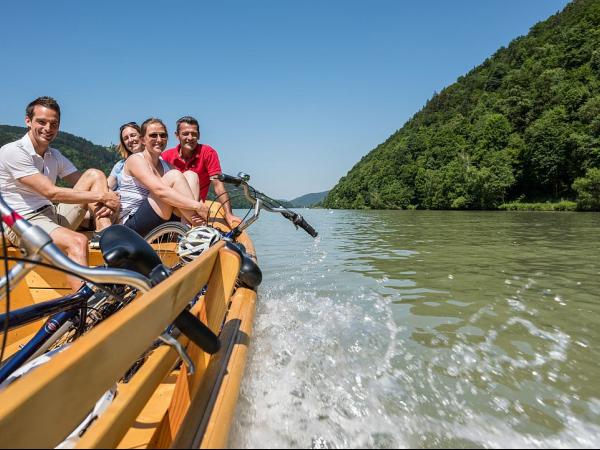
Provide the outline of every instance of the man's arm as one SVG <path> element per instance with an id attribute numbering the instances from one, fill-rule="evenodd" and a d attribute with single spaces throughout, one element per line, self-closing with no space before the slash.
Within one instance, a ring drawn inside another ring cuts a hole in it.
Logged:
<path id="1" fill-rule="evenodd" d="M 118 204 L 113 205 L 112 196 L 108 196 L 104 193 L 89 191 L 83 191 L 67 188 L 62 188 L 54 185 L 48 177 L 39 173 L 19 178 L 19 181 L 26 186 L 41 195 L 47 198 L 54 203 L 80 204 L 95 203 L 101 203 L 105 204 L 112 209 L 118 207 Z M 63 178 L 70 183 L 74 180 L 76 181 L 82 176 L 78 171 Z"/>

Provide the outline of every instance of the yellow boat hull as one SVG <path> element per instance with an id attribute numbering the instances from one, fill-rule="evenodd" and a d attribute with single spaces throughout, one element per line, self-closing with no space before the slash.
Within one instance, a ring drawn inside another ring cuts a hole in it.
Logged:
<path id="1" fill-rule="evenodd" d="M 77 443 L 77 448 L 218 448 L 226 446 L 246 361 L 256 302 L 256 291 L 235 286 L 240 264 L 240 257 L 220 242 L 147 293 L 140 295 L 127 306 L 99 324 L 46 364 L 32 371 L 0 392 L 0 448 L 54 448 L 73 430 L 90 411 L 98 398 L 115 383 L 201 289 L 208 284 L 207 292 L 191 310 L 221 338 L 221 349 L 216 355 L 208 355 L 184 337 L 179 338 L 194 363 L 196 370 L 191 376 L 173 348 L 163 345 L 153 351 L 135 375 L 126 383 L 118 382 L 117 396 L 104 413 L 90 426 Z M 69 291 L 64 274 L 40 267 L 29 274 L 11 294 L 11 309 L 63 295 Z M 42 321 L 9 332 L 6 353 L 7 358 L 41 326 Z M 239 238 L 250 254 L 255 254 L 253 244 L 246 234 Z M 90 251 L 90 265 L 102 264 L 102 258 L 98 251 Z M 8 249 L 9 254 L 15 255 L 15 249 Z M 5 304 L 0 301 L 0 310 L 4 310 Z"/>

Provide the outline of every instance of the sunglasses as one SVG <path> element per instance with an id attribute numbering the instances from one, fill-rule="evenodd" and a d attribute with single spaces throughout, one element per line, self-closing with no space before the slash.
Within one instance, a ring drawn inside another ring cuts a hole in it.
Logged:
<path id="1" fill-rule="evenodd" d="M 120 127 L 120 131 L 122 131 L 126 128 L 128 127 L 139 128 L 139 125 L 135 122 L 129 122 L 124 124 Z"/>
<path id="2" fill-rule="evenodd" d="M 168 135 L 166 132 L 152 132 L 154 133 L 149 133 L 148 136 L 152 139 L 156 139 L 159 137 L 163 139 L 167 139 Z"/>

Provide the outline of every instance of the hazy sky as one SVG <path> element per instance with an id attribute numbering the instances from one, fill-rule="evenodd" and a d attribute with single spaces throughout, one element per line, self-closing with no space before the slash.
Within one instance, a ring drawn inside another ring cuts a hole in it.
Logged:
<path id="1" fill-rule="evenodd" d="M 366 154 L 400 128 L 433 95 L 517 37 L 526 34 L 531 26 L 564 8 L 568 0 L 396 0 L 342 1 L 260 0 L 172 2 L 168 1 L 65 1 L 3 1 L 0 5 L 0 124 L 23 125 L 24 106 L 41 94 L 56 97 L 62 108 L 61 129 L 103 145 L 118 142 L 118 125 L 133 120 L 140 122 L 153 115 L 162 118 L 170 127 L 170 147 L 178 143 L 172 134 L 174 122 L 183 115 L 194 115 L 201 123 L 201 140 L 218 150 L 224 172 L 234 174 L 241 170 L 251 174 L 254 186 L 275 197 L 290 199 L 306 193 L 328 190 Z"/>

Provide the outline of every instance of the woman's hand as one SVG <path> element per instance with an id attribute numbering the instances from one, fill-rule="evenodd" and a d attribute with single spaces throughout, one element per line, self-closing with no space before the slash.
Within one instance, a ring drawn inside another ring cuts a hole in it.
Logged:
<path id="1" fill-rule="evenodd" d="M 196 213 L 192 215 L 192 225 L 196 226 L 203 225 L 207 225 L 210 210 L 206 203 L 202 202 L 198 202 L 194 209 Z"/>

